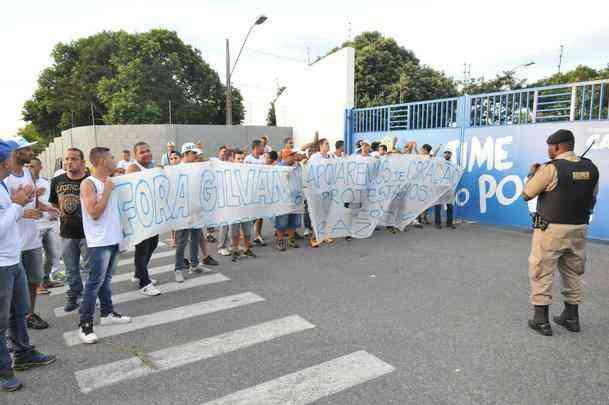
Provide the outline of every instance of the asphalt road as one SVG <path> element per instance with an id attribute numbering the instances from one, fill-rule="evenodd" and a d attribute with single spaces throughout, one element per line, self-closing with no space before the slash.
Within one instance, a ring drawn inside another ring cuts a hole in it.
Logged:
<path id="1" fill-rule="evenodd" d="M 583 332 L 577 335 L 555 326 L 554 337 L 542 337 L 527 329 L 528 305 L 527 257 L 531 238 L 528 234 L 468 224 L 456 230 L 411 229 L 396 236 L 380 231 L 368 240 L 338 241 L 336 245 L 314 249 L 307 247 L 279 254 L 268 247 L 255 249 L 259 257 L 233 263 L 223 257 L 215 275 L 195 276 L 215 278 L 153 298 L 127 294 L 136 288 L 129 280 L 113 283 L 113 293 L 125 301 L 116 304 L 117 311 L 137 318 L 138 330 L 112 331 L 96 345 L 67 345 L 63 334 L 78 329 L 75 315 L 55 317 L 54 309 L 63 306 L 64 294 L 39 298 L 39 313 L 52 324 L 49 330 L 30 332 L 38 349 L 59 355 L 55 365 L 18 374 L 27 385 L 20 392 L 0 395 L 1 404 L 200 404 L 291 403 L 342 404 L 609 404 L 609 260 L 606 245 L 590 243 L 584 302 L 581 309 Z M 162 285 L 172 285 L 171 256 L 154 259 L 151 267 L 160 269 L 156 277 Z M 557 282 L 553 314 L 563 309 Z M 133 272 L 131 263 L 119 267 L 117 275 Z M 172 250 L 165 245 L 157 253 Z"/>

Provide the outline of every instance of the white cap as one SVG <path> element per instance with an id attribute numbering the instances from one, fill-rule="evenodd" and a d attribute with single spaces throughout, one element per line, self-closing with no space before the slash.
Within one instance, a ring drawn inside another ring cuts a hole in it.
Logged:
<path id="1" fill-rule="evenodd" d="M 202 152 L 201 150 L 197 148 L 195 144 L 191 142 L 187 142 L 182 145 L 181 152 L 183 154 L 187 152 L 194 152 L 197 154 L 201 154 Z"/>
<path id="2" fill-rule="evenodd" d="M 14 141 L 17 145 L 17 150 L 35 145 L 38 142 L 31 142 L 27 141 L 24 137 L 18 136 L 6 140 Z"/>

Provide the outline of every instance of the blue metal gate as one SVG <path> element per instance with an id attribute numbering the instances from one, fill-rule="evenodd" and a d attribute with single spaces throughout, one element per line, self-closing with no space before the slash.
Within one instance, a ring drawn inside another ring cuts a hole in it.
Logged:
<path id="1" fill-rule="evenodd" d="M 609 240 L 609 166 L 609 80 L 604 80 L 474 95 L 412 103 L 348 110 L 346 114 L 345 137 L 347 149 L 352 151 L 357 139 L 381 140 L 387 137 L 394 138 L 398 150 L 408 141 L 415 141 L 419 144 L 428 143 L 436 149 L 452 149 L 455 160 L 466 170 L 457 193 L 457 204 L 463 218 L 485 223 L 523 227 L 529 227 L 528 206 L 519 198 L 530 163 L 547 161 L 545 138 L 558 128 L 572 129 L 576 137 L 576 152 L 580 153 L 594 141 L 594 145 L 587 156 L 599 166 L 601 181 L 598 201 L 590 229 L 590 237 Z"/>

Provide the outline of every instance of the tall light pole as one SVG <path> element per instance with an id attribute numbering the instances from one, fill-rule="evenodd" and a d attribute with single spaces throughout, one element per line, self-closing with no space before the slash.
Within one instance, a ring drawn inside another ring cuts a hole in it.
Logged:
<path id="1" fill-rule="evenodd" d="M 506 73 L 510 74 L 514 74 L 518 69 L 525 68 L 534 65 L 535 63 L 536 62 L 533 61 L 523 64 L 517 66 L 512 69 L 508 70 Z"/>
<path id="2" fill-rule="evenodd" d="M 230 53 L 229 38 L 226 39 L 226 125 L 231 127 L 232 123 L 232 99 L 231 78 L 243 49 L 250 34 L 255 26 L 262 24 L 269 18 L 261 14 L 255 21 L 249 29 L 245 38 L 242 44 L 234 64 L 231 69 L 230 62 Z"/>

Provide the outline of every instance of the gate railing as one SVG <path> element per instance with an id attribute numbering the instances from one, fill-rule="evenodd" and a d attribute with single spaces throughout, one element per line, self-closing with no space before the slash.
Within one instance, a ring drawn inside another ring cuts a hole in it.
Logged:
<path id="1" fill-rule="evenodd" d="M 609 120 L 609 79 L 561 85 L 556 85 L 458 97 L 368 108 L 353 109 L 350 115 L 353 132 L 382 132 L 400 130 L 412 130 L 466 127 L 502 126 L 564 121 Z"/>

